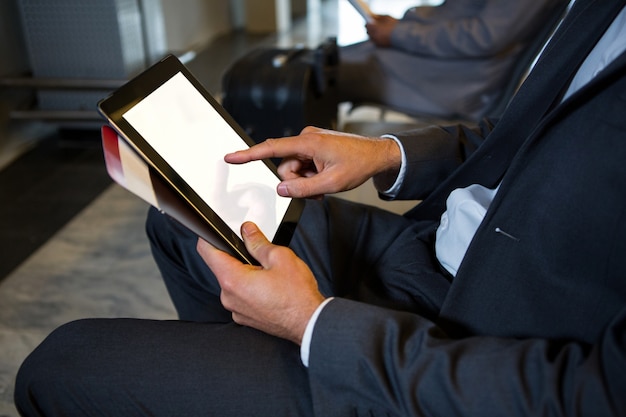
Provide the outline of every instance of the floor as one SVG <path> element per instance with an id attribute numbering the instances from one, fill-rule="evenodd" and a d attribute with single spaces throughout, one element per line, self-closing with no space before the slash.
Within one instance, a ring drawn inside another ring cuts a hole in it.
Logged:
<path id="1" fill-rule="evenodd" d="M 0 159 L 0 237 L 0 417 L 18 416 L 12 401 L 14 376 L 22 360 L 52 329 L 66 322 L 85 317 L 136 317 L 158 319 L 173 319 L 175 314 L 151 257 L 143 229 L 147 205 L 111 182 L 104 170 L 97 130 L 66 131 L 37 125 L 37 135 L 29 127 L 17 126 L 15 130 L 22 135 L 19 154 L 8 158 L 5 151 Z M 266 45 L 288 46 L 299 43 L 313 45 L 329 36 L 338 36 L 340 42 L 348 43 L 365 36 L 360 18 L 340 0 L 325 0 L 318 9 L 314 9 L 288 33 L 280 36 L 252 36 L 233 34 L 220 38 L 188 64 L 212 92 L 219 92 L 219 80 L 226 65 L 251 48 Z M 401 212 L 412 206 L 410 202 L 390 203 L 378 201 L 371 183 L 343 195 L 347 198 L 380 204 L 393 211 Z M 396 13 L 415 1 L 387 1 Z M 375 109 L 350 116 L 351 120 L 376 118 Z M 373 8 L 382 1 L 372 1 Z M 342 107 L 342 119 L 347 111 Z"/>
<path id="2" fill-rule="evenodd" d="M 0 172 L 0 201 L 10 203 L 0 205 L 0 245 L 2 252 L 0 259 L 0 281 L 10 273 L 35 250 L 52 237 L 57 231 L 112 183 L 104 168 L 98 130 L 92 130 L 68 132 L 53 130 L 40 139 L 38 144 Z"/>

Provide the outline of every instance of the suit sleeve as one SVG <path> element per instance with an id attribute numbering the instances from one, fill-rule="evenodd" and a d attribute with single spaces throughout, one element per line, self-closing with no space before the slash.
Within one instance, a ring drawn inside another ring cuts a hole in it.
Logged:
<path id="1" fill-rule="evenodd" d="M 558 0 L 488 0 L 478 4 L 463 5 L 470 2 L 448 2 L 436 7 L 416 7 L 408 10 L 393 30 L 391 41 L 392 47 L 409 53 L 441 58 L 470 58 L 491 57 L 505 52 L 526 39 L 543 24 L 546 13 Z"/>
<path id="2" fill-rule="evenodd" d="M 496 121 L 485 119 L 475 126 L 457 125 L 443 127 L 438 125 L 395 134 L 404 149 L 406 157 L 405 178 L 395 199 L 402 200 L 418 200 L 423 199 L 466 160 L 481 144 L 494 127 Z"/>
<path id="3" fill-rule="evenodd" d="M 325 415 L 380 415 L 431 416 L 449 415 L 488 416 L 625 416 L 626 409 L 626 307 L 616 316 L 593 345 L 571 341 L 555 341 L 527 338 L 519 339 L 482 336 L 453 339 L 434 324 L 415 315 L 387 310 L 343 299 L 335 299 L 322 311 L 313 333 L 309 369 L 311 386 L 317 410 Z"/>

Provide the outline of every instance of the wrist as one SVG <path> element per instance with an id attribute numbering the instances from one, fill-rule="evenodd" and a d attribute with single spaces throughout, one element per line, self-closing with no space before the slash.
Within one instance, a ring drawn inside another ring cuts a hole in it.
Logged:
<path id="1" fill-rule="evenodd" d="M 294 327 L 294 335 L 291 339 L 293 342 L 301 346 L 309 325 L 314 317 L 316 318 L 319 313 L 318 311 L 321 310 L 321 306 L 327 301 L 320 293 L 319 296 L 308 305 L 308 307 L 301 309 L 297 323 Z"/>
<path id="2" fill-rule="evenodd" d="M 301 360 L 304 366 L 308 368 L 309 362 L 310 348 L 313 330 L 320 314 L 323 309 L 334 297 L 329 297 L 322 302 L 316 309 L 311 317 L 308 322 L 302 339 L 300 351 L 301 356 Z"/>
<path id="3" fill-rule="evenodd" d="M 386 145 L 386 153 L 385 151 L 386 159 L 386 170 L 398 170 L 401 164 L 402 160 L 402 154 L 400 146 L 396 140 L 390 137 L 383 137 L 382 139 Z"/>
<path id="4" fill-rule="evenodd" d="M 389 135 L 381 138 L 384 142 L 384 150 L 379 154 L 382 156 L 380 168 L 376 174 L 373 177 L 374 184 L 377 190 L 384 191 L 392 187 L 398 177 L 403 161 L 403 153 L 397 140 Z"/>

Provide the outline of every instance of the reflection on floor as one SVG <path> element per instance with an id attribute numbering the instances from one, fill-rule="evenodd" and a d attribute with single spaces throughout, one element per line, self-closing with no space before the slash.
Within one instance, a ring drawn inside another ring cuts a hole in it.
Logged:
<path id="1" fill-rule="evenodd" d="M 98 197 L 81 211 L 74 207 L 71 220 L 55 234 L 43 238 L 45 242 L 0 283 L 0 417 L 17 416 L 12 400 L 14 375 L 23 358 L 54 328 L 68 321 L 85 317 L 136 317 L 158 319 L 173 319 L 175 314 L 151 257 L 143 229 L 147 205 L 134 196 L 100 176 L 103 168 L 99 158 L 88 146 L 78 150 L 63 145 L 57 150 L 61 159 L 83 154 L 66 178 L 76 180 L 70 188 L 97 190 Z M 219 91 L 219 80 L 224 69 L 233 60 L 251 48 L 262 45 L 277 45 L 286 46 L 298 43 L 313 45 L 329 36 L 337 36 L 340 0 L 326 0 L 321 7 L 287 34 L 279 36 L 254 37 L 238 34 L 225 36 L 209 46 L 210 53 L 200 55 L 188 65 L 213 93 Z M 346 198 L 362 201 L 378 201 L 372 186 L 368 185 L 344 194 Z M 58 202 L 70 199 L 68 195 L 60 195 L 38 203 L 47 210 L 64 210 Z M 361 17 L 354 15 L 341 17 L 342 28 L 362 28 Z M 3 218 L 2 228 L 14 233 L 15 238 L 26 235 L 26 229 Z M 50 175 L 49 171 L 36 170 L 45 164 L 31 164 L 21 175 L 42 176 Z M 401 213 L 412 203 L 397 203 L 384 206 Z M 33 222 L 30 226 L 37 229 L 36 220 L 46 220 L 45 213 L 32 214 Z M 6 256 L 5 248 L 12 243 L 3 243 L 2 256 Z M 44 182 L 40 187 L 55 187 L 50 183 Z M 2 205 L 11 204 L 3 197 Z M 11 187 L 11 180 L 1 186 Z M 355 32 L 347 31 L 353 40 Z M 364 114 L 364 118 L 371 118 L 372 114 Z M 397 1 L 405 4 L 415 2 Z"/>
<path id="2" fill-rule="evenodd" d="M 93 130 L 66 132 L 55 130 L 40 139 L 38 145 L 0 172 L 0 201 L 9 203 L 0 205 L 0 245 L 2 252 L 0 259 L 0 281 L 36 249 L 43 244 L 83 208 L 112 183 L 104 167 L 98 129 Z"/>

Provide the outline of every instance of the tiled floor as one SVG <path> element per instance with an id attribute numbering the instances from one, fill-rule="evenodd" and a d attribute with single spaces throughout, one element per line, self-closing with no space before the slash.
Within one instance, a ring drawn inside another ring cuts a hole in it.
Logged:
<path id="1" fill-rule="evenodd" d="M 143 224 L 147 207 L 143 202 L 116 185 L 89 185 L 84 181 L 77 181 L 72 187 L 98 187 L 98 197 L 76 214 L 72 213 L 72 220 L 55 233 L 45 238 L 45 242 L 0 283 L 0 417 L 17 416 L 12 400 L 14 374 L 24 357 L 53 329 L 64 322 L 85 317 L 138 317 L 158 319 L 175 318 L 174 312 L 151 258 L 143 230 Z M 312 45 L 332 34 L 351 41 L 358 38 L 358 30 L 363 28 L 361 18 L 351 10 L 346 10 L 343 0 L 327 0 L 289 33 L 278 37 L 248 37 L 242 34 L 223 37 L 211 46 L 211 61 L 206 61 L 206 55 L 201 55 L 189 65 L 192 71 L 205 77 L 204 82 L 213 92 L 217 92 L 222 71 L 231 61 L 251 47 L 274 44 L 285 46 L 298 43 Z M 378 202 L 371 184 L 343 195 L 354 200 Z M 83 174 L 74 172 L 70 177 L 79 178 L 91 169 L 102 169 L 96 157 L 83 167 Z M 411 203 L 381 203 L 391 210 L 404 211 Z M 5 221 L 1 227 L 14 227 L 15 236 L 24 234 L 24 228 Z M 399 1 L 387 1 L 399 10 L 415 2 Z M 52 201 L 41 201 L 44 207 L 60 207 Z M 338 22 L 341 14 L 343 33 L 338 31 Z M 77 150 L 60 149 L 67 156 Z M 50 172 L 39 172 L 32 175 L 47 176 Z M 66 201 L 68 195 L 55 197 Z M 369 118 L 372 114 L 364 114 L 363 118 Z"/>
<path id="2" fill-rule="evenodd" d="M 65 322 L 84 317 L 139 317 L 161 319 L 175 318 L 173 310 L 151 258 L 143 230 L 143 224 L 147 207 L 136 198 L 117 186 L 112 186 L 99 197 L 0 284 L 0 416 L 17 416 L 12 403 L 12 389 L 14 376 L 21 361 L 51 330 Z"/>
<path id="3" fill-rule="evenodd" d="M 26 258 L 29 254 L 47 241 L 55 233 L 107 187 L 111 182 L 104 167 L 99 135 L 97 130 L 71 132 L 78 138 L 70 141 L 69 134 L 54 130 L 39 140 L 38 146 L 23 155 L 8 167 L 0 171 L 0 200 L 8 204 L 0 204 L 0 247 L 2 251 L 0 258 L 0 281 Z"/>

